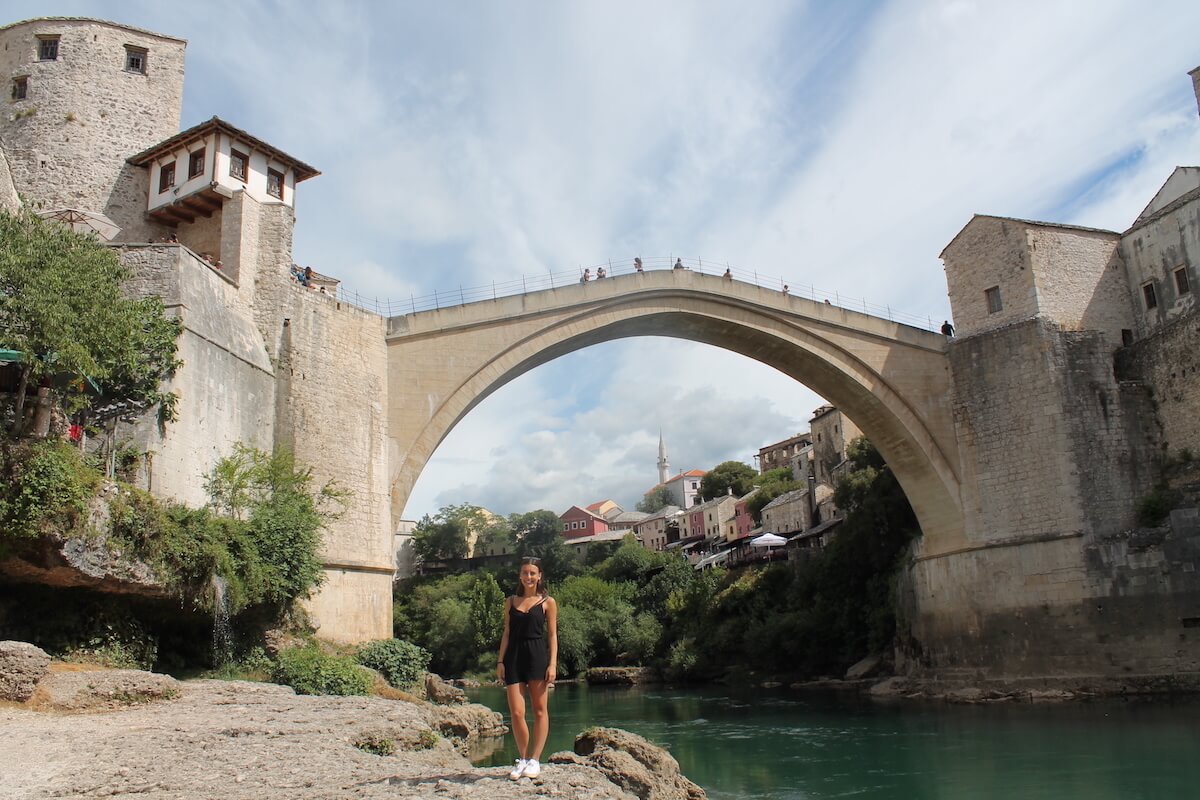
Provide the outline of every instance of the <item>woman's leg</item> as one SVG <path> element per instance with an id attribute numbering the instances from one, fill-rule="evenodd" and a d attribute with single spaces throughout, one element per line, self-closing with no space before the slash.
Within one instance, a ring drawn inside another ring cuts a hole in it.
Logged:
<path id="1" fill-rule="evenodd" d="M 534 713 L 533 740 L 527 753 L 528 757 L 540 761 L 541 755 L 547 739 L 549 727 L 548 708 L 548 685 L 545 680 L 529 682 L 530 702 Z"/>
<path id="2" fill-rule="evenodd" d="M 506 690 L 512 730 L 518 751 L 518 757 L 524 759 L 528 756 L 529 732 L 525 718 L 525 703 L 522 691 L 522 683 L 506 685 Z"/>

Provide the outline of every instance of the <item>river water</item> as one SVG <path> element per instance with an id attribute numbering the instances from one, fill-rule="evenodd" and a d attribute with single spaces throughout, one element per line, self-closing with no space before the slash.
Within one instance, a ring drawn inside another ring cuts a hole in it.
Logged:
<path id="1" fill-rule="evenodd" d="M 681 689 L 654 687 L 617 688 L 562 684 L 552 692 L 550 707 L 552 728 L 545 754 L 571 749 L 575 733 L 594 725 L 621 727 L 666 747 L 680 763 L 682 771 L 717 800 L 794 800 L 818 798 L 969 800 L 973 798 L 1125 800 L 1136 798 L 1200 798 L 1200 698 L 1147 701 L 1109 700 L 1067 704 L 961 706 L 930 703 L 882 703 L 855 696 L 779 690 L 732 690 L 726 687 Z M 471 691 L 472 699 L 508 715 L 502 689 L 489 687 Z M 477 758 L 480 765 L 510 764 L 516 755 L 510 735 L 499 749 Z"/>

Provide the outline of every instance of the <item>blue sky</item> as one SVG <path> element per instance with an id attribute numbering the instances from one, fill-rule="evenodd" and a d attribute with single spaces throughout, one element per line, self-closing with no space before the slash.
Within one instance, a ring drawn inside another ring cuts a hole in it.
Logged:
<path id="1" fill-rule="evenodd" d="M 4 0 L 9 21 L 50 14 L 92 16 L 144 27 L 188 39 L 184 127 L 218 114 L 323 171 L 299 187 L 295 257 L 364 294 L 394 299 L 642 255 L 702 257 L 940 320 L 949 313 L 939 252 L 975 212 L 1125 229 L 1176 165 L 1200 163 L 1200 120 L 1186 71 L 1200 64 L 1200 4 L 1181 1 L 1094 1 L 701 2 L 224 2 Z M 654 464 L 660 425 L 675 469 L 705 468 L 803 430 L 819 398 L 792 380 L 741 356 L 683 341 L 642 338 L 606 343 L 562 358 L 512 381 L 478 406 L 437 450 L 405 513 L 413 518 L 447 503 L 474 502 L 504 513 L 542 507 L 558 510 L 611 497 L 629 508 L 656 479 Z"/>

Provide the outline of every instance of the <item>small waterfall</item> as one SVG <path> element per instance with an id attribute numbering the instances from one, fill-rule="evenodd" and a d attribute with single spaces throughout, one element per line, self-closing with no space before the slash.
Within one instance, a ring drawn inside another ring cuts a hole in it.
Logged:
<path id="1" fill-rule="evenodd" d="M 213 668 L 221 668 L 231 662 L 233 645 L 227 589 L 227 582 L 221 576 L 214 574 L 211 580 L 213 592 Z"/>

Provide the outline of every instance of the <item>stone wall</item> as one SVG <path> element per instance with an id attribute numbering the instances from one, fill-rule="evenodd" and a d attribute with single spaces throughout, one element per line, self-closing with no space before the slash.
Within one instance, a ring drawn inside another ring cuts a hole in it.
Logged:
<path id="1" fill-rule="evenodd" d="M 1122 341 L 1122 330 L 1133 328 L 1133 312 L 1126 278 L 1118 252 L 1119 233 L 993 217 L 975 216 L 943 252 L 950 298 L 958 336 L 968 336 L 1038 316 L 1049 319 L 1063 329 L 1103 331 L 1115 349 Z M 995 312 L 989 311 L 986 291 L 993 287 L 998 288 L 1002 309 Z"/>
<path id="2" fill-rule="evenodd" d="M 1033 317 L 1038 311 L 1029 251 L 1025 237 L 1026 223 L 995 217 L 975 216 L 942 252 L 954 322 L 959 336 L 967 336 Z M 1003 309 L 994 313 L 989 312 L 985 291 L 994 286 L 999 288 Z"/>
<path id="3" fill-rule="evenodd" d="M 1077 229 L 1030 226 L 1027 232 L 1039 313 L 1066 330 L 1102 331 L 1108 338 L 1113 349 L 1121 345 L 1122 331 L 1133 327 L 1133 315 L 1127 279 L 1119 253 L 1118 234 Z"/>
<path id="4" fill-rule="evenodd" d="M 987 548 L 916 562 L 909 577 L 920 601 L 910 610 L 914 641 L 910 643 L 917 674 L 931 672 L 941 677 L 1127 676 L 1200 671 L 1200 522 L 1195 509 L 1173 514 L 1170 528 L 1151 531 L 1118 532 Z"/>
<path id="5" fill-rule="evenodd" d="M 1128 275 L 1128 290 L 1134 298 L 1137 338 L 1146 337 L 1176 317 L 1188 314 L 1197 308 L 1196 296 L 1200 291 L 1200 190 L 1193 190 L 1142 221 L 1123 236 L 1121 247 Z M 1148 309 L 1142 288 L 1147 282 L 1154 287 L 1156 306 Z M 1188 291 L 1180 293 L 1175 274 L 1178 269 L 1184 269 L 1188 279 Z"/>
<path id="6" fill-rule="evenodd" d="M 1148 393 L 1139 385 L 1117 382 L 1113 374 L 1110 342 L 1099 332 L 1064 331 L 1046 320 L 1034 319 L 952 342 L 948 351 L 954 382 L 954 408 L 961 453 L 968 546 L 957 551 L 916 559 L 909 574 L 912 630 L 921 667 L 947 675 L 959 669 L 991 676 L 1018 675 L 1113 674 L 1128 670 L 1193 669 L 1200 665 L 1200 640 L 1179 648 L 1180 619 L 1164 617 L 1164 608 L 1190 609 L 1200 598 L 1200 584 L 1194 573 L 1200 538 L 1192 528 L 1180 527 L 1156 550 L 1142 547 L 1131 537 L 1137 500 L 1153 486 L 1158 439 Z"/>
<path id="7" fill-rule="evenodd" d="M 154 241 L 168 231 L 147 219 L 147 170 L 126 164 L 126 158 L 179 132 L 184 71 L 185 41 L 95 20 L 49 18 L 18 23 L 0 29 L 0 74 L 29 77 L 27 98 L 10 103 L 9 112 L 0 118 L 0 144 L 7 155 L 14 183 L 20 195 L 50 207 L 70 207 L 104 213 L 123 229 L 119 241 Z M 125 70 L 126 44 L 148 50 L 146 75 Z M 37 35 L 60 35 L 58 59 L 38 60 Z"/>
<path id="8" fill-rule="evenodd" d="M 1096 523 L 1112 526 L 1131 525 L 1135 499 L 1152 483 L 1153 443 L 1140 428 L 1141 409 L 1114 380 L 1106 337 L 1096 332 L 1065 332 L 1046 320 L 1035 319 L 951 342 L 948 352 L 953 380 L 953 408 L 963 475 L 966 539 L 979 543 L 1059 536 L 1092 530 Z"/>
<path id="9" fill-rule="evenodd" d="M 179 241 L 194 252 L 202 256 L 206 254 L 211 255 L 214 261 L 223 260 L 221 255 L 222 239 L 223 215 L 221 211 L 216 211 L 209 217 L 199 216 L 191 223 L 181 223 L 176 229 Z M 222 270 L 226 269 L 223 263 Z"/>
<path id="10" fill-rule="evenodd" d="M 331 524 L 325 533 L 322 557 L 326 565 L 326 582 L 309 605 L 314 620 L 323 626 L 322 635 L 350 642 L 391 636 L 391 584 L 394 565 L 389 491 L 390 483 L 387 435 L 387 360 L 384 319 L 305 288 L 280 275 L 272 294 L 280 294 L 282 314 L 276 338 L 279 394 L 276 408 L 278 443 L 292 446 L 299 462 L 312 467 L 317 482 L 335 480 L 353 493 L 344 516 Z"/>
<path id="11" fill-rule="evenodd" d="M 11 176 L 7 158 L 0 146 L 0 210 L 15 212 L 20 206 L 20 200 Z"/>
<path id="12" fill-rule="evenodd" d="M 153 455 L 140 477 L 145 487 L 160 495 L 197 507 L 208 502 L 202 481 L 220 459 L 231 454 L 237 442 L 268 451 L 273 448 L 275 376 L 261 336 L 250 315 L 238 305 L 237 288 L 183 246 L 170 244 L 120 247 L 121 261 L 135 272 L 126 289 L 133 296 L 160 296 L 169 312 L 183 319 L 183 332 L 178 341 L 178 356 L 184 363 L 165 388 L 178 393 L 178 420 L 160 427 L 155 414 L 147 415 L 118 431 L 118 441 L 127 440 Z"/>
<path id="13" fill-rule="evenodd" d="M 1200 311 L 1193 311 L 1158 328 L 1149 336 L 1117 353 L 1117 375 L 1121 380 L 1137 382 L 1145 386 L 1153 395 L 1153 416 L 1160 428 L 1161 446 L 1164 453 L 1174 455 L 1185 448 L 1200 457 Z"/>

